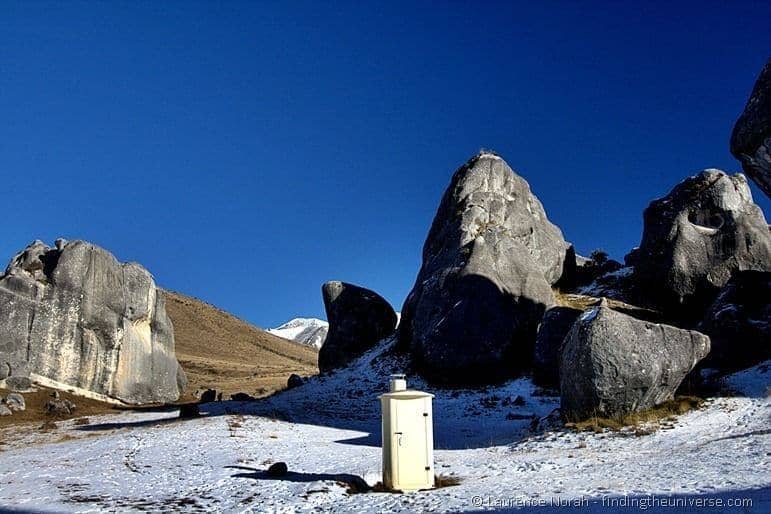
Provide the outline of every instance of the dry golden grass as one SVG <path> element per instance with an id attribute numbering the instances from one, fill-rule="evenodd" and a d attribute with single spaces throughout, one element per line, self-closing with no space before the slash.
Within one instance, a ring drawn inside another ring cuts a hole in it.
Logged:
<path id="1" fill-rule="evenodd" d="M 616 311 L 624 313 L 642 320 L 659 323 L 666 321 L 660 312 L 650 309 L 634 305 L 608 298 L 606 298 L 609 307 Z M 567 307 L 583 311 L 597 305 L 601 302 L 601 298 L 571 293 L 564 293 L 558 290 L 554 290 L 556 304 L 561 307 Z"/>
<path id="2" fill-rule="evenodd" d="M 47 430 L 54 429 L 54 420 L 61 420 L 71 418 L 80 418 L 84 416 L 119 412 L 116 406 L 95 400 L 76 396 L 67 392 L 60 392 L 60 397 L 71 401 L 76 404 L 76 410 L 70 416 L 52 416 L 46 412 L 45 405 L 51 398 L 53 390 L 40 387 L 36 387 L 37 391 L 22 394 L 25 400 L 26 410 L 14 412 L 11 416 L 0 417 L 0 428 L 27 423 L 34 423 L 49 422 Z M 10 392 L 0 388 L 0 396 L 4 396 Z"/>
<path id="3" fill-rule="evenodd" d="M 167 312 L 174 325 L 177 357 L 188 377 L 188 387 L 185 398 L 191 400 L 193 391 L 211 388 L 224 393 L 223 398 L 227 399 L 231 393 L 243 392 L 255 396 L 263 396 L 284 388 L 290 374 L 310 375 L 318 373 L 317 363 L 318 353 L 309 347 L 272 335 L 211 305 L 175 292 L 164 291 Z"/>
<path id="4" fill-rule="evenodd" d="M 452 475 L 439 474 L 435 474 L 434 481 L 434 489 L 449 487 L 460 485 L 462 481 L 460 477 Z M 377 483 L 366 491 L 356 491 L 359 492 L 388 493 L 395 493 L 400 494 L 403 492 L 399 490 L 392 490 L 387 488 L 382 481 Z"/>
<path id="5" fill-rule="evenodd" d="M 595 297 L 568 293 L 563 293 L 557 290 L 554 290 L 555 299 L 558 306 L 564 307 L 568 307 L 579 310 L 585 310 L 600 303 L 600 299 Z"/>
<path id="6" fill-rule="evenodd" d="M 598 433 L 604 430 L 618 431 L 626 429 L 633 429 L 633 435 L 645 435 L 655 430 L 656 426 L 649 426 L 657 423 L 674 421 L 678 415 L 700 408 L 705 403 L 703 399 L 692 396 L 681 396 L 647 410 L 613 418 L 599 417 L 593 417 L 583 421 L 566 423 L 565 427 L 578 431 L 590 431 Z"/>

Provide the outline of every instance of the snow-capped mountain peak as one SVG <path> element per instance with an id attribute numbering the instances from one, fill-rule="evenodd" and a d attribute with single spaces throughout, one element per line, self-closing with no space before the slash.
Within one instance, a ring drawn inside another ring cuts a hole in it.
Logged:
<path id="1" fill-rule="evenodd" d="M 271 334 L 303 344 L 319 350 L 325 339 L 328 331 L 329 324 L 326 321 L 315 318 L 295 318 L 277 327 L 267 331 Z"/>

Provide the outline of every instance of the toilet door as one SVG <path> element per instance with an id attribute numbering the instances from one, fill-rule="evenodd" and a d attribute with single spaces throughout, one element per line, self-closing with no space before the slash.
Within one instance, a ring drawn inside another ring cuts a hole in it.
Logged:
<path id="1" fill-rule="evenodd" d="M 426 435 L 425 407 L 423 398 L 417 398 L 397 401 L 395 431 L 393 435 L 392 447 L 395 452 L 395 468 L 394 487 L 398 489 L 421 488 L 426 487 L 426 478 L 428 458 Z"/>

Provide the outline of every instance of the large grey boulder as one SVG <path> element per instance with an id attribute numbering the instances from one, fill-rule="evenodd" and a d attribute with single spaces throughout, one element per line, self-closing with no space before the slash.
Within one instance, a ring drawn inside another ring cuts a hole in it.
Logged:
<path id="1" fill-rule="evenodd" d="M 186 383 L 185 376 L 175 357 L 173 326 L 166 313 L 164 299 L 149 272 L 136 263 L 121 264 L 107 251 L 85 241 L 59 242 L 54 249 L 37 240 L 12 259 L 0 281 L 0 370 L 10 375 L 6 382 L 17 377 L 31 376 L 37 380 L 51 381 L 47 385 L 62 385 L 105 396 L 131 404 L 166 402 L 178 399 Z"/>
<path id="2" fill-rule="evenodd" d="M 490 153 L 480 153 L 456 171 L 443 197 L 424 245 L 422 265 L 414 286 L 403 307 L 399 333 L 399 346 L 410 350 L 414 363 L 428 380 L 449 384 L 492 383 L 517 374 L 530 366 L 537 327 L 546 308 L 555 303 L 551 287 L 563 274 L 569 245 L 564 239 L 559 229 L 548 220 L 541 204 L 531 192 L 528 183 L 515 173 L 502 158 Z M 568 265 L 576 266 L 574 258 Z"/>
<path id="3" fill-rule="evenodd" d="M 561 413 L 564 419 L 574 421 L 596 416 L 603 417 L 614 417 L 646 409 L 673 398 L 676 389 L 696 364 L 708 354 L 710 347 L 709 337 L 701 333 L 640 320 L 613 310 L 603 301 L 599 306 L 593 307 L 582 314 L 573 326 L 565 341 L 560 360 Z"/>
<path id="4" fill-rule="evenodd" d="M 769 59 L 760 74 L 743 112 L 737 121 L 733 130 L 730 142 L 730 149 L 733 155 L 741 161 L 745 171 L 770 198 L 771 196 L 771 59 Z"/>
<path id="5" fill-rule="evenodd" d="M 681 182 L 665 197 L 652 202 L 644 212 L 644 229 L 641 244 L 635 252 L 634 281 L 641 299 L 664 311 L 698 321 L 734 272 L 746 270 L 771 271 L 771 235 L 762 211 L 754 202 L 745 177 L 741 174 L 730 176 L 720 170 L 708 169 Z"/>
<path id="6" fill-rule="evenodd" d="M 563 306 L 556 306 L 547 310 L 539 326 L 534 348 L 533 369 L 533 380 L 538 386 L 553 388 L 559 388 L 559 358 L 565 338 L 578 318 L 583 313 L 580 309 Z"/>
<path id="7" fill-rule="evenodd" d="M 11 391 L 18 392 L 29 392 L 32 388 L 32 383 L 29 376 L 20 375 L 16 374 L 18 375 L 9 376 L 4 380 L 4 384 L 5 388 Z M 10 363 L 6 362 L 5 364 L 10 370 Z M 22 368 L 22 373 L 27 373 Z"/>
<path id="8" fill-rule="evenodd" d="M 329 281 L 322 286 L 322 293 L 329 326 L 326 338 L 319 352 L 319 368 L 322 373 L 343 367 L 372 347 L 379 341 L 393 333 L 397 323 L 397 315 L 388 302 L 375 292 L 358 286 L 338 281 Z"/>
<path id="9" fill-rule="evenodd" d="M 744 271 L 735 274 L 723 289 L 708 311 L 697 329 L 711 337 L 712 349 L 703 366 L 728 371 L 733 371 L 755 365 L 771 358 L 771 272 Z"/>

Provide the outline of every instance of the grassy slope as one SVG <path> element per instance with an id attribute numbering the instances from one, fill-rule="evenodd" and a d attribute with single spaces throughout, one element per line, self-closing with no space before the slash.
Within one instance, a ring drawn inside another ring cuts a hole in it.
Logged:
<path id="1" fill-rule="evenodd" d="M 228 395 L 236 392 L 263 395 L 284 387 L 289 374 L 309 375 L 317 373 L 317 351 L 270 334 L 223 311 L 203 302 L 177 293 L 165 291 L 166 309 L 174 325 L 177 357 L 188 376 L 188 397 L 197 389 L 211 387 Z"/>

